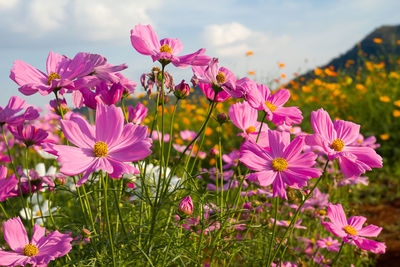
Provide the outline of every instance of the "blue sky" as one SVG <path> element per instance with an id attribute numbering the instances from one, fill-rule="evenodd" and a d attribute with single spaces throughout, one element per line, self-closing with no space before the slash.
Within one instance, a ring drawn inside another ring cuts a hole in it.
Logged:
<path id="1" fill-rule="evenodd" d="M 320 65 L 345 52 L 377 27 L 384 25 L 395 25 L 400 23 L 400 0 L 381 0 L 329 1 L 317 0 L 261 1 L 205 0 L 201 1 L 123 0 L 0 0 L 0 77 L 1 91 L 0 106 L 4 106 L 12 95 L 17 95 L 27 100 L 30 104 L 44 106 L 51 98 L 38 95 L 27 97 L 18 92 L 18 87 L 8 76 L 14 61 L 20 59 L 43 71 L 48 53 L 52 51 L 72 57 L 78 52 L 99 53 L 106 57 L 111 65 L 125 63 L 130 67 L 122 73 L 132 80 L 138 82 L 141 74 L 151 69 L 153 64 L 149 57 L 138 54 L 132 47 L 130 41 L 130 28 L 139 23 L 152 25 L 160 39 L 167 37 L 180 39 L 184 46 L 183 54 L 193 52 L 203 47 L 207 49 L 207 54 L 213 57 L 218 57 L 220 64 L 232 70 L 239 77 L 244 77 L 249 70 L 255 71 L 254 79 L 263 82 L 273 79 L 283 72 L 290 78 L 293 72 L 301 73 Z M 182 78 L 189 80 L 191 76 L 191 69 L 179 70 L 172 71 L 177 84 Z M 286 68 L 280 71 L 277 66 L 278 62 L 285 62 Z M 254 52 L 253 56 L 245 58 L 245 52 L 250 50 Z"/>

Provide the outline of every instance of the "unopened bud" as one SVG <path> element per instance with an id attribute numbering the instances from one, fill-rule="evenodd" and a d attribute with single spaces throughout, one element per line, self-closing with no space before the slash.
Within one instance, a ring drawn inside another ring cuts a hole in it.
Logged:
<path id="1" fill-rule="evenodd" d="M 179 99 L 183 99 L 187 97 L 189 95 L 190 91 L 190 87 L 189 85 L 185 83 L 185 80 L 181 80 L 183 81 L 175 87 L 174 95 Z"/>
<path id="2" fill-rule="evenodd" d="M 217 115 L 217 120 L 221 125 L 227 121 L 228 121 L 228 118 L 226 114 L 224 113 L 220 113 L 218 114 Z"/>
<path id="3" fill-rule="evenodd" d="M 183 198 L 179 205 L 179 211 L 184 214 L 188 216 L 190 216 L 193 212 L 193 204 L 192 200 L 190 196 L 188 196 Z"/>

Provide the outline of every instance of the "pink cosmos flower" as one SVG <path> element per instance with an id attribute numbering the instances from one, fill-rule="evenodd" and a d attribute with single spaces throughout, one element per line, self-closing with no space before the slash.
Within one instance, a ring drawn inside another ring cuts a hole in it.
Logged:
<path id="1" fill-rule="evenodd" d="M 360 216 L 354 216 L 347 219 L 341 204 L 329 204 L 327 214 L 327 216 L 330 220 L 330 222 L 322 222 L 326 229 L 336 236 L 343 238 L 344 243 L 349 243 L 355 245 L 364 250 L 370 251 L 374 253 L 385 253 L 386 247 L 384 243 L 379 242 L 372 240 L 364 238 L 365 237 L 377 237 L 383 228 L 371 224 L 365 227 L 362 226 L 366 221 L 367 218 Z"/>
<path id="2" fill-rule="evenodd" d="M 124 117 L 121 109 L 114 106 L 104 106 L 97 103 L 96 114 L 96 123 L 95 127 L 79 116 L 75 116 L 68 120 L 61 120 L 62 129 L 65 136 L 69 141 L 78 147 L 59 145 L 54 145 L 52 148 L 56 153 L 61 164 L 60 172 L 66 175 L 75 175 L 85 173 L 82 178 L 78 181 L 77 186 L 85 183 L 90 173 L 100 170 L 107 172 L 111 178 L 120 178 L 122 174 L 131 173 L 138 173 L 138 170 L 126 162 L 138 161 L 148 156 L 151 152 L 151 140 L 147 136 L 147 126 L 128 124 L 124 125 Z"/>
<path id="3" fill-rule="evenodd" d="M 366 138 L 361 134 L 360 133 L 358 139 L 351 144 L 353 146 L 365 146 L 373 148 L 371 149 L 375 149 L 381 146 L 380 145 L 375 142 L 377 141 L 375 136 L 370 136 Z"/>
<path id="4" fill-rule="evenodd" d="M 252 140 L 250 141 L 256 142 L 259 131 L 260 131 L 261 123 L 257 121 L 258 116 L 258 112 L 247 103 L 249 102 L 245 102 L 241 103 L 239 102 L 230 106 L 228 114 L 233 124 L 244 132 L 237 134 L 248 140 Z M 261 130 L 260 136 L 257 143 L 264 148 L 269 146 L 268 137 L 268 127 L 265 123 Z"/>
<path id="5" fill-rule="evenodd" d="M 197 133 L 193 131 L 187 130 L 183 130 L 182 132 L 181 130 L 179 134 L 182 139 L 186 141 L 192 141 L 197 135 Z"/>
<path id="6" fill-rule="evenodd" d="M 183 50 L 183 46 L 179 39 L 174 39 L 166 38 L 159 41 L 158 37 L 150 25 L 145 26 L 140 24 L 134 27 L 131 31 L 131 42 L 134 48 L 140 53 L 144 55 L 148 55 L 152 56 L 153 61 L 160 60 L 165 60 L 171 62 L 174 66 L 182 68 L 188 67 L 190 65 L 196 65 L 200 66 L 205 65 L 210 61 L 210 57 L 204 55 L 206 49 L 200 49 L 195 53 L 182 56 L 175 56 Z"/>
<path id="7" fill-rule="evenodd" d="M 26 120 L 33 120 L 39 117 L 39 113 L 38 112 L 35 108 L 31 106 L 27 107 L 27 109 L 22 114 L 18 115 L 17 114 L 25 108 L 26 108 L 26 101 L 16 96 L 14 96 L 9 99 L 8 105 L 4 108 L 0 106 L 0 124 L 17 125 L 21 124 Z"/>
<path id="8" fill-rule="evenodd" d="M 19 125 L 15 127 L 12 127 L 14 126 L 9 127 L 10 132 L 13 134 L 16 139 L 22 142 L 28 147 L 34 145 L 38 145 L 45 141 L 45 140 L 48 136 L 48 134 L 45 130 L 36 128 L 35 126 L 31 125 Z"/>
<path id="9" fill-rule="evenodd" d="M 181 201 L 178 208 L 180 212 L 188 216 L 190 216 L 193 212 L 193 204 L 192 200 L 190 196 L 185 196 Z"/>
<path id="10" fill-rule="evenodd" d="M 218 58 L 213 58 L 207 66 L 191 66 L 194 74 L 194 79 L 201 83 L 210 84 L 213 89 L 219 91 L 221 88 L 231 96 L 235 98 L 239 98 L 243 96 L 242 90 L 236 90 L 236 78 L 234 74 L 229 69 L 222 67 L 218 68 Z"/>
<path id="11" fill-rule="evenodd" d="M 15 61 L 9 77 L 20 86 L 19 91 L 25 95 L 31 95 L 38 92 L 42 95 L 47 95 L 57 88 L 72 89 L 74 88 L 73 80 L 78 77 L 90 74 L 93 70 L 96 59 L 101 58 L 101 55 L 93 55 L 92 57 L 88 57 L 83 53 L 79 53 L 72 59 L 50 51 L 46 62 L 47 74 L 46 74 L 26 63 L 20 60 Z"/>
<path id="12" fill-rule="evenodd" d="M 257 85 L 259 91 L 261 95 L 259 105 L 267 114 L 267 119 L 271 121 L 278 126 L 284 124 L 289 125 L 300 124 L 303 118 L 302 114 L 298 107 L 283 107 L 284 104 L 289 100 L 290 96 L 290 91 L 286 89 L 281 89 L 272 94 L 270 90 L 267 86 L 263 85 Z"/>
<path id="13" fill-rule="evenodd" d="M 145 118 L 146 117 L 149 109 L 139 102 L 138 102 L 135 109 L 134 110 L 132 106 L 128 106 L 128 121 L 134 123 L 134 124 L 138 124 L 142 123 Z"/>
<path id="14" fill-rule="evenodd" d="M 11 175 L 10 177 L 7 177 L 7 168 L 4 166 L 0 166 L 0 202 L 2 202 L 6 200 L 6 199 L 10 197 L 14 197 L 18 195 L 16 190 L 17 184 L 18 186 L 18 181 L 15 175 Z"/>
<path id="15" fill-rule="evenodd" d="M 45 266 L 51 261 L 57 258 L 65 255 L 70 251 L 72 247 L 70 243 L 72 241 L 72 237 L 66 234 L 62 234 L 57 231 L 53 231 L 45 236 L 45 228 L 35 224 L 31 241 L 29 241 L 28 236 L 20 218 L 16 217 L 9 220 L 3 223 L 4 238 L 9 246 L 13 251 L 8 251 L 0 250 L 0 265 L 5 266 L 24 266 L 28 265 L 39 266 Z"/>
<path id="16" fill-rule="evenodd" d="M 359 136 L 360 125 L 351 122 L 340 120 L 335 120 L 333 124 L 328 113 L 321 108 L 317 112 L 313 111 L 311 115 L 311 124 L 315 134 L 313 135 L 306 136 L 306 143 L 311 146 L 316 146 L 323 150 L 330 160 L 337 158 L 339 163 L 340 168 L 345 177 L 359 176 L 372 168 L 378 168 L 382 167 L 382 159 L 371 147 L 365 147 L 353 146 L 352 144 Z"/>
<path id="17" fill-rule="evenodd" d="M 208 100 L 213 101 L 215 97 L 215 103 L 216 102 L 223 102 L 231 97 L 226 91 L 222 91 L 218 92 L 216 98 L 215 95 L 215 91 L 214 90 L 210 84 L 204 83 L 199 83 L 198 85 L 199 87 L 207 98 Z"/>
<path id="18" fill-rule="evenodd" d="M 314 189 L 312 197 L 306 200 L 303 206 L 303 209 L 315 209 L 313 208 L 324 209 L 328 204 L 329 194 L 324 194 L 317 188 Z"/>
<path id="19" fill-rule="evenodd" d="M 316 246 L 320 248 L 325 248 L 330 251 L 337 252 L 339 251 L 340 245 L 339 241 L 336 239 L 331 238 L 333 237 L 328 236 L 327 238 L 323 238 L 316 241 Z"/>
<path id="20" fill-rule="evenodd" d="M 223 166 L 224 169 L 229 168 L 233 166 L 237 166 L 239 161 L 240 155 L 240 151 L 238 150 L 233 150 L 231 153 L 227 154 L 223 154 L 222 156 L 222 160 L 227 164 Z"/>
<path id="21" fill-rule="evenodd" d="M 276 225 L 280 226 L 289 227 L 291 221 L 289 220 L 278 220 L 276 223 Z M 294 228 L 299 229 L 307 229 L 307 227 L 306 227 L 302 225 L 301 226 L 302 219 L 300 219 L 295 223 Z M 274 222 L 274 218 L 271 218 L 270 220 L 273 224 Z"/>
<path id="22" fill-rule="evenodd" d="M 246 178 L 251 181 L 257 181 L 262 186 L 266 186 L 273 185 L 273 194 L 275 198 L 278 194 L 278 197 L 287 199 L 285 187 L 288 186 L 296 189 L 300 189 L 307 185 L 307 180 L 318 177 L 322 174 L 321 170 L 313 168 L 317 155 L 311 152 L 301 154 L 304 143 L 304 137 L 297 137 L 290 143 L 290 134 L 285 132 L 269 131 L 269 144 L 270 152 L 264 149 L 258 145 L 250 141 L 243 143 L 241 147 L 241 155 L 240 160 L 250 169 L 257 172 L 249 174 Z"/>

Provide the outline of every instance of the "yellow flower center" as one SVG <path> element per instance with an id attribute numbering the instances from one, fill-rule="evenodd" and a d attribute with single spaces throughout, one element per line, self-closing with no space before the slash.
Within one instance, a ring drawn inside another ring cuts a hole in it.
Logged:
<path id="1" fill-rule="evenodd" d="M 340 139 L 335 139 L 332 143 L 330 147 L 336 151 L 340 152 L 341 151 L 343 150 L 344 146 L 344 142 Z"/>
<path id="2" fill-rule="evenodd" d="M 333 244 L 331 242 L 327 241 L 326 244 L 327 246 L 331 246 Z"/>
<path id="3" fill-rule="evenodd" d="M 41 216 L 41 212 L 39 211 L 37 211 L 36 214 L 36 216 Z"/>
<path id="4" fill-rule="evenodd" d="M 38 253 L 38 249 L 35 245 L 31 244 L 27 244 L 24 248 L 23 251 L 22 251 L 25 256 L 30 256 L 28 257 L 34 256 Z"/>
<path id="5" fill-rule="evenodd" d="M 357 142 L 361 144 L 362 142 L 363 144 L 363 140 L 357 140 Z"/>
<path id="6" fill-rule="evenodd" d="M 55 79 L 59 79 L 61 78 L 59 74 L 57 73 L 50 73 L 48 76 L 48 84 L 50 85 L 52 80 Z"/>
<path id="7" fill-rule="evenodd" d="M 108 152 L 108 148 L 106 143 L 101 141 L 99 141 L 95 143 L 93 151 L 96 157 L 104 157 L 106 156 Z"/>
<path id="8" fill-rule="evenodd" d="M 225 75 L 223 72 L 218 72 L 218 74 L 216 76 L 216 80 L 218 84 L 222 84 L 225 83 L 226 80 Z"/>
<path id="9" fill-rule="evenodd" d="M 165 44 L 160 47 L 160 52 L 166 52 L 172 54 L 172 50 L 170 46 L 167 44 Z"/>
<path id="10" fill-rule="evenodd" d="M 256 132 L 256 131 L 255 127 L 251 126 L 247 128 L 246 131 L 247 134 Z"/>
<path id="11" fill-rule="evenodd" d="M 327 212 L 326 211 L 321 209 L 321 210 L 318 211 L 319 214 L 323 216 L 325 216 Z"/>
<path id="12" fill-rule="evenodd" d="M 282 158 L 277 158 L 273 160 L 272 161 L 272 168 L 276 171 L 282 171 L 286 170 L 288 166 L 288 161 L 287 163 L 286 159 Z"/>
<path id="13" fill-rule="evenodd" d="M 347 234 L 355 236 L 356 234 L 357 236 L 357 231 L 352 227 L 349 225 L 345 226 L 343 229 Z"/>
<path id="14" fill-rule="evenodd" d="M 271 112 L 276 111 L 277 107 L 271 103 L 267 101 L 265 101 L 265 104 L 268 108 L 268 110 L 269 108 Z"/>

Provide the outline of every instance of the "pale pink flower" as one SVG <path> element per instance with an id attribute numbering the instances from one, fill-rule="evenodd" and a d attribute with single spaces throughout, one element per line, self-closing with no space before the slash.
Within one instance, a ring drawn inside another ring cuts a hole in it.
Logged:
<path id="1" fill-rule="evenodd" d="M 386 247 L 384 243 L 364 238 L 365 237 L 377 237 L 383 228 L 371 224 L 365 227 L 362 226 L 366 222 L 367 218 L 360 216 L 354 216 L 347 219 L 341 204 L 329 204 L 327 214 L 327 216 L 330 220 L 330 222 L 322 222 L 326 229 L 333 234 L 338 237 L 342 238 L 345 243 L 349 243 L 355 245 L 364 250 L 370 251 L 374 253 L 385 253 Z"/>
<path id="2" fill-rule="evenodd" d="M 58 156 L 58 160 L 61 164 L 60 172 L 66 175 L 75 175 L 85 173 L 82 178 L 78 181 L 77 186 L 85 183 L 90 173 L 100 170 L 107 172 L 111 178 L 120 178 L 122 174 L 133 173 L 138 173 L 138 170 L 126 162 L 138 161 L 148 156 L 151 152 L 151 140 L 148 138 L 147 127 L 139 125 L 129 124 L 124 125 L 124 117 L 121 109 L 114 106 L 105 106 L 98 104 L 96 110 L 96 125 L 92 126 L 85 120 L 78 116 L 71 117 L 70 120 L 61 120 L 62 129 L 65 136 L 69 141 L 78 147 L 59 145 L 54 145 L 52 148 Z"/>
<path id="3" fill-rule="evenodd" d="M 24 266 L 28 265 L 39 266 L 46 266 L 51 261 L 59 257 L 66 255 L 72 248 L 71 243 L 72 239 L 71 235 L 63 234 L 57 231 L 53 231 L 45 236 L 46 231 L 45 228 L 35 224 L 32 238 L 29 242 L 28 236 L 20 218 L 16 217 L 9 220 L 3 223 L 4 238 L 8 245 L 13 250 L 11 251 L 0 250 L 0 265 L 5 266 Z"/>
<path id="4" fill-rule="evenodd" d="M 131 42 L 134 48 L 140 53 L 144 55 L 148 55 L 152 56 L 153 61 L 160 60 L 164 60 L 168 62 L 172 62 L 173 65 L 177 67 L 183 68 L 187 67 L 191 65 L 200 65 L 198 66 L 206 65 L 210 61 L 210 57 L 204 55 L 206 49 L 200 49 L 195 53 L 182 56 L 175 56 L 183 50 L 183 46 L 179 39 L 174 39 L 166 38 L 159 41 L 158 37 L 150 25 L 145 26 L 138 23 L 131 31 Z"/>

